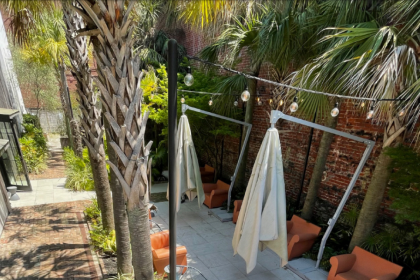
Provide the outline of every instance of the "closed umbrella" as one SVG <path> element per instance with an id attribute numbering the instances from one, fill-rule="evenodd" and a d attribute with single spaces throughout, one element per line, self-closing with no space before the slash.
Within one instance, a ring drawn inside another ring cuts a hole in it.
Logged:
<path id="1" fill-rule="evenodd" d="M 258 249 L 263 250 L 268 247 L 276 253 L 281 259 L 281 266 L 287 265 L 287 241 L 286 201 L 282 157 L 278 130 L 274 128 L 269 128 L 266 134 L 253 167 L 252 174 L 248 184 L 237 222 L 233 238 L 232 244 L 234 251 L 234 255 L 239 254 L 246 262 L 246 268 L 248 274 L 256 267 Z"/>
<path id="2" fill-rule="evenodd" d="M 191 196 L 191 192 L 197 195 L 199 208 L 203 202 L 205 198 L 201 179 L 200 170 L 194 144 L 192 138 L 190 126 L 186 115 L 182 115 L 179 122 L 176 141 L 176 165 L 175 169 L 176 185 L 176 193 L 177 199 L 176 208 L 178 213 L 180 207 L 182 195 L 186 193 L 191 200 L 195 198 L 195 195 Z M 169 188 L 168 186 L 167 198 L 169 199 Z"/>

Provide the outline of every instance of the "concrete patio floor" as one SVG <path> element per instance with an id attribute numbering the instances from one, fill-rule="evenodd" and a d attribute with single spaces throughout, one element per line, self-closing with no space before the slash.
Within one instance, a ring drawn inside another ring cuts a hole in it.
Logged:
<path id="1" fill-rule="evenodd" d="M 75 201 L 85 200 L 89 200 L 95 196 L 95 191 L 89 191 L 75 192 L 71 190 L 64 188 L 66 178 L 58 178 L 54 179 L 49 179 L 31 180 L 32 191 L 19 191 L 17 192 L 21 200 L 11 201 L 12 207 L 16 207 L 31 206 L 45 204 L 66 202 Z"/>
<path id="2" fill-rule="evenodd" d="M 288 267 L 284 268 L 280 268 L 280 260 L 278 256 L 269 249 L 258 253 L 257 265 L 253 271 L 247 276 L 245 266 L 245 261 L 238 255 L 233 257 L 232 241 L 235 225 L 231 222 L 222 223 L 216 217 L 208 215 L 208 207 L 202 206 L 200 210 L 196 200 L 191 202 L 187 201 L 181 206 L 177 216 L 177 243 L 186 246 L 188 253 L 188 265 L 196 268 L 201 271 L 208 280 L 228 280 L 232 279 L 251 280 L 298 280 L 302 279 L 319 280 L 326 280 L 328 273 L 319 269 L 314 271 L 315 261 L 303 258 L 290 261 Z M 159 224 L 163 230 L 169 229 L 169 206 L 168 202 L 159 202 L 155 204 L 158 209 L 153 221 Z M 293 270 L 298 272 L 293 274 Z"/>

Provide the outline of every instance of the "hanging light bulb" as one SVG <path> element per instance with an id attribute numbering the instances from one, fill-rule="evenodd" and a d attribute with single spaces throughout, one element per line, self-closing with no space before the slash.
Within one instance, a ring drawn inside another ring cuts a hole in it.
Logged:
<path id="1" fill-rule="evenodd" d="M 281 107 L 284 103 L 283 99 L 281 99 L 279 103 L 279 104 Z"/>
<path id="2" fill-rule="evenodd" d="M 405 109 L 402 109 L 398 114 L 399 118 L 400 117 L 404 116 L 405 112 Z"/>
<path id="3" fill-rule="evenodd" d="M 244 91 L 243 91 L 241 95 L 241 99 L 245 102 L 249 100 L 250 96 L 250 94 L 248 90 L 248 87 L 246 87 Z"/>
<path id="4" fill-rule="evenodd" d="M 235 107 L 239 106 L 238 105 L 238 97 L 236 97 L 236 98 L 233 104 L 234 104 Z"/>
<path id="5" fill-rule="evenodd" d="M 189 86 L 193 85 L 194 81 L 194 78 L 191 73 L 191 68 L 189 65 L 187 69 L 187 74 L 184 78 L 184 81 L 185 85 Z"/>
<path id="6" fill-rule="evenodd" d="M 374 114 L 374 105 L 372 104 L 368 113 L 367 114 L 367 119 L 372 119 L 372 118 Z"/>
<path id="7" fill-rule="evenodd" d="M 184 93 L 181 98 L 181 103 L 185 103 L 185 100 Z"/>
<path id="8" fill-rule="evenodd" d="M 295 112 L 297 111 L 299 106 L 298 105 L 297 100 L 297 96 L 295 96 L 293 102 L 290 106 L 290 110 L 291 112 Z"/>
<path id="9" fill-rule="evenodd" d="M 331 116 L 333 117 L 337 117 L 339 113 L 338 105 L 338 101 L 337 103 L 336 101 L 335 106 L 331 111 Z"/>
<path id="10" fill-rule="evenodd" d="M 273 99 L 271 97 L 269 100 L 269 101 L 270 106 L 273 102 Z"/>
<path id="11" fill-rule="evenodd" d="M 208 103 L 210 107 L 211 105 L 212 107 L 213 103 L 212 97 L 211 97 Z"/>
<path id="12" fill-rule="evenodd" d="M 363 108 L 365 106 L 365 102 L 362 102 L 360 106 Z"/>
<path id="13" fill-rule="evenodd" d="M 257 105 L 260 105 L 258 106 L 262 105 L 262 103 L 259 92 L 257 92 L 257 98 L 256 96 Z"/>

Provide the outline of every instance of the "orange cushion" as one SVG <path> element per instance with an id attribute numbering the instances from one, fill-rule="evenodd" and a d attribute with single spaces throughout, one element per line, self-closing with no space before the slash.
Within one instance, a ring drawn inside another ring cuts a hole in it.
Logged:
<path id="1" fill-rule="evenodd" d="M 163 247 L 165 248 L 157 249 L 153 250 L 153 257 L 157 258 L 158 259 L 164 259 L 169 258 L 169 251 L 170 253 L 169 247 Z M 187 254 L 187 250 L 185 246 L 178 246 L 176 250 L 177 255 L 185 255 Z"/>
<path id="2" fill-rule="evenodd" d="M 209 198 L 211 197 L 211 193 L 205 193 L 205 196 Z"/>
<path id="3" fill-rule="evenodd" d="M 370 280 L 369 278 L 353 270 L 350 270 L 350 271 L 338 274 L 335 279 L 340 280 Z"/>
<path id="4" fill-rule="evenodd" d="M 287 243 L 289 243 L 292 238 L 293 238 L 294 234 L 289 234 L 291 233 L 287 234 Z"/>

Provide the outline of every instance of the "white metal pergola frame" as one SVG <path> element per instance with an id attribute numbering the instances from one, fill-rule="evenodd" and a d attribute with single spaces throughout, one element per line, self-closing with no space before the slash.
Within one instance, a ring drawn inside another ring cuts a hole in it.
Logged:
<path id="1" fill-rule="evenodd" d="M 320 245 L 320 249 L 318 253 L 315 269 L 319 267 L 320 262 L 322 258 L 326 242 L 342 211 L 361 172 L 363 167 L 371 153 L 375 144 L 375 141 L 370 140 L 356 136 L 350 134 L 317 124 L 284 114 L 283 112 L 275 110 L 271 111 L 270 119 L 271 127 L 274 127 L 277 121 L 280 119 L 288 120 L 289 121 L 318 129 L 329 133 L 357 141 L 366 144 L 366 148 L 364 152 L 357 168 L 346 190 L 344 195 L 339 204 L 332 218 L 329 219 L 328 224 L 329 225 L 323 237 Z"/>
<path id="2" fill-rule="evenodd" d="M 239 168 L 240 164 L 242 160 L 247 142 L 248 142 L 252 126 L 252 124 L 244 122 L 231 118 L 216 114 L 206 111 L 193 107 L 189 106 L 186 104 L 182 104 L 182 114 L 185 114 L 186 111 L 189 110 L 197 112 L 218 118 L 246 126 L 247 130 L 243 145 L 242 146 L 238 161 L 233 175 L 231 177 L 231 182 L 230 187 L 228 192 L 227 211 L 228 213 L 230 208 L 231 192 L 233 188 Z"/>

